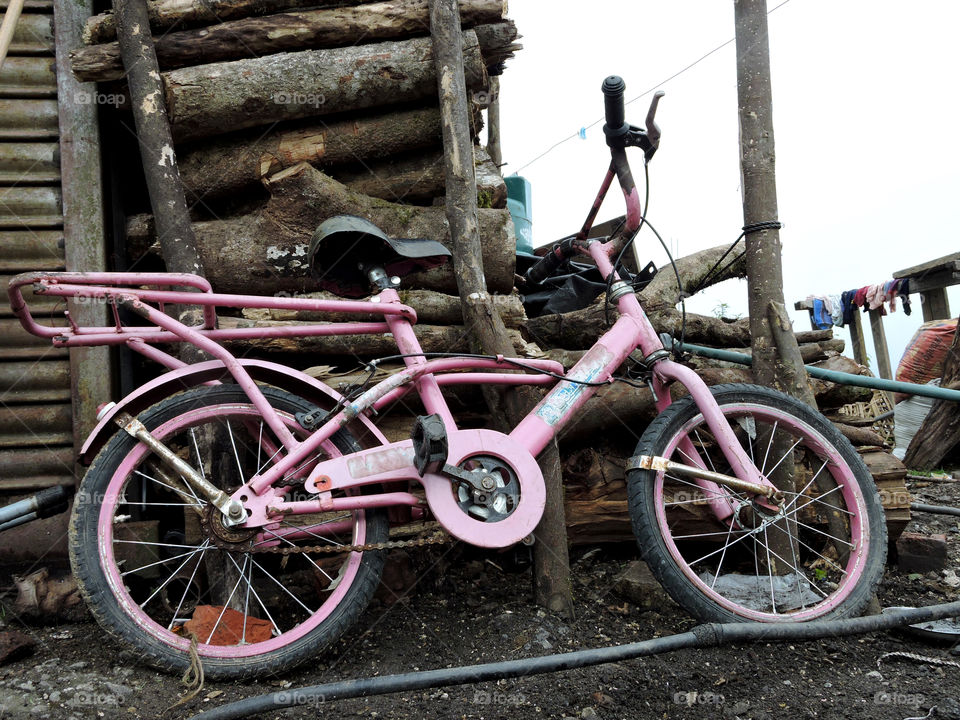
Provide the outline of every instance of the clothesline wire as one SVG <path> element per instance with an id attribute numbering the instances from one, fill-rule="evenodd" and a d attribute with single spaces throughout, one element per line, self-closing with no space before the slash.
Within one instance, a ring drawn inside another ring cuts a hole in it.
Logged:
<path id="1" fill-rule="evenodd" d="M 730 38 L 678 71 L 631 99 L 626 101 L 624 105 L 629 105 L 641 99 L 660 87 L 682 75 L 735 41 L 735 38 Z M 559 140 L 528 162 L 519 167 L 513 174 L 518 174 L 525 169 L 568 141 L 580 136 L 580 130 Z M 604 117 L 601 117 L 587 125 L 583 126 L 584 131 L 589 129 L 604 121 Z M 784 0 L 767 12 L 768 16 L 792 0 Z"/>

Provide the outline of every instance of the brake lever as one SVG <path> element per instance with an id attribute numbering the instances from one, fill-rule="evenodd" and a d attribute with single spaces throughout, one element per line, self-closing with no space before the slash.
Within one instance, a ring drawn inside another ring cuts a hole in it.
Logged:
<path id="1" fill-rule="evenodd" d="M 649 163 L 658 148 L 661 135 L 661 130 L 654 120 L 660 99 L 665 95 L 665 91 L 657 91 L 653 96 L 645 121 L 647 139 L 651 147 L 644 152 L 645 163 Z"/>

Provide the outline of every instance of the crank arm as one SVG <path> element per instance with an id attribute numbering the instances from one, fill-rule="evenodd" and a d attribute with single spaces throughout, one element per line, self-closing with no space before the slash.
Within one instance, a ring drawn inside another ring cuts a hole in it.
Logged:
<path id="1" fill-rule="evenodd" d="M 193 489 L 223 513 L 225 525 L 230 526 L 242 524 L 246 518 L 246 513 L 241 502 L 232 499 L 224 492 L 205 479 L 188 464 L 152 435 L 141 422 L 126 412 L 120 412 L 113 419 L 124 431 L 144 444 L 162 461 L 169 467 L 181 475 Z"/>
<path id="2" fill-rule="evenodd" d="M 782 492 L 772 485 L 763 485 L 693 466 L 677 463 L 662 457 L 642 455 L 629 458 L 626 469 L 634 469 L 653 470 L 673 473 L 679 476 L 697 478 L 711 481 L 735 490 L 746 492 L 765 497 L 778 504 L 782 503 L 784 498 Z"/>

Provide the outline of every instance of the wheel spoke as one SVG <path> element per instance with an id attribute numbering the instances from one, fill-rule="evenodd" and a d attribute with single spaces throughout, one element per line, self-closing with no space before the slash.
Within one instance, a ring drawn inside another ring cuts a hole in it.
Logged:
<path id="1" fill-rule="evenodd" d="M 148 603 L 171 581 L 190 560 L 192 556 L 201 551 L 208 545 L 208 541 L 204 541 L 204 545 L 197 547 L 191 557 L 187 557 L 175 571 L 158 587 L 154 591 L 146 600 L 139 604 L 140 609 L 144 609 Z"/>

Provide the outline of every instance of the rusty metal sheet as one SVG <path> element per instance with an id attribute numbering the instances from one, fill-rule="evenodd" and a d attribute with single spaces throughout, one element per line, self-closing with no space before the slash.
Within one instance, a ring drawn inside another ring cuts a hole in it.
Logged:
<path id="1" fill-rule="evenodd" d="M 0 140 L 17 140 L 56 139 L 59 133 L 57 101 L 50 99 L 0 99 Z"/>
<path id="2" fill-rule="evenodd" d="M 37 447 L 39 452 L 54 446 L 72 445 L 73 439 L 71 405 L 67 404 L 21 405 L 6 405 L 0 408 L 0 449 Z M 67 381 L 67 394 L 69 400 L 69 375 Z M 0 470 L 0 476 L 6 474 Z M 53 363 L 41 363 L 47 365 Z"/>
<path id="3" fill-rule="evenodd" d="M 0 71 L 0 97 L 56 97 L 57 86 L 53 57 L 7 57 Z"/>
<path id="4" fill-rule="evenodd" d="M 36 337 L 26 332 L 17 319 L 0 319 L 0 360 L 57 359 L 69 356 L 66 348 L 54 348 L 49 340 Z M 58 319 L 57 324 L 62 325 L 66 322 Z"/>
<path id="5" fill-rule="evenodd" d="M 43 448 L 5 449 L 0 450 L 0 466 L 3 470 L 0 480 L 0 490 L 7 490 L 19 486 L 33 478 L 46 484 L 39 487 L 50 486 L 56 484 L 68 484 L 73 481 L 63 482 L 61 478 L 72 478 L 74 469 L 74 455 L 72 446 L 50 446 Z"/>
<path id="6" fill-rule="evenodd" d="M 0 185 L 19 185 L 43 183 L 60 183 L 59 152 L 59 144 L 55 142 L 46 143 L 0 142 Z"/>
<path id="7" fill-rule="evenodd" d="M 63 233 L 59 230 L 36 230 L 34 231 L 8 231 L 0 232 L 0 273 L 11 274 L 36 270 L 63 270 L 65 267 L 63 241 Z M 3 292 L 6 293 L 6 285 L 4 281 Z"/>
<path id="8" fill-rule="evenodd" d="M 9 50 L 10 55 L 31 55 L 42 54 L 49 55 L 54 52 L 54 37 L 53 14 L 45 14 L 24 12 L 20 17 L 16 26 Z"/>
<path id="9" fill-rule="evenodd" d="M 60 226 L 62 222 L 61 195 L 59 187 L 2 187 L 0 191 L 0 228 L 10 229 Z"/>
<path id="10" fill-rule="evenodd" d="M 67 360 L 35 362 L 29 361 L 0 363 L 0 407 L 14 403 L 70 401 L 70 366 Z"/>

